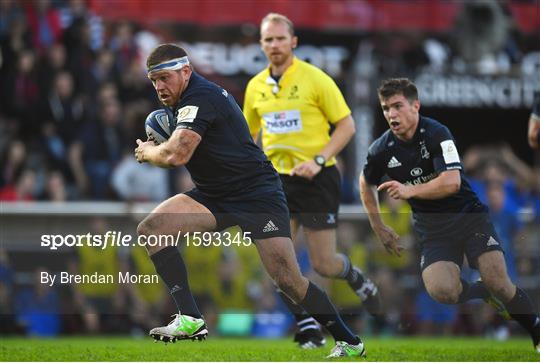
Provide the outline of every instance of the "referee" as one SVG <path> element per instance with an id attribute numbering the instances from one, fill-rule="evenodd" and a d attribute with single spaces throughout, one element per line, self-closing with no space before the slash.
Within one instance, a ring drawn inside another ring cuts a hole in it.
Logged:
<path id="1" fill-rule="evenodd" d="M 345 279 L 372 314 L 378 313 L 380 305 L 376 286 L 356 267 L 352 265 L 348 256 L 336 252 L 336 233 L 340 195 L 340 175 L 337 169 L 335 156 L 343 149 L 355 133 L 355 124 L 344 98 L 334 81 L 321 70 L 295 57 L 293 51 L 298 42 L 292 22 L 282 14 L 270 13 L 261 20 L 261 47 L 269 62 L 269 66 L 250 80 L 245 91 L 244 113 L 252 136 L 256 140 L 262 129 L 262 148 L 280 175 L 291 214 L 291 233 L 294 240 L 301 224 L 305 234 L 311 262 L 315 271 L 324 277 Z M 298 330 L 294 339 L 301 348 L 308 349 L 323 346 L 325 341 L 315 320 L 280 291 L 281 297 L 294 315 L 298 325 Z M 330 137 L 330 125 L 336 127 Z"/>

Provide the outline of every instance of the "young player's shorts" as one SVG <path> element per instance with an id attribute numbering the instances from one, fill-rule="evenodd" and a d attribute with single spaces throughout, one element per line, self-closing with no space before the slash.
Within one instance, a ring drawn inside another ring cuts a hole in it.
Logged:
<path id="1" fill-rule="evenodd" d="M 341 181 L 339 172 L 335 166 L 324 167 L 311 181 L 302 177 L 280 174 L 290 211 L 293 218 L 306 227 L 317 230 L 329 229 L 333 229 L 337 228 L 338 222 L 338 214 L 340 199 L 341 185 Z"/>
<path id="2" fill-rule="evenodd" d="M 423 270 L 432 263 L 440 261 L 450 261 L 455 263 L 461 267 L 466 256 L 470 267 L 478 269 L 478 257 L 486 252 L 496 250 L 502 251 L 501 242 L 487 212 L 480 213 L 464 213 L 454 226 L 453 230 L 444 234 L 433 234 L 417 232 L 420 238 L 421 248 L 421 254 L 420 267 Z"/>
<path id="3" fill-rule="evenodd" d="M 238 225 L 245 232 L 249 232 L 249 237 L 254 240 L 258 240 L 275 237 L 290 237 L 290 217 L 286 202 L 285 193 L 280 189 L 276 188 L 269 192 L 254 195 L 250 194 L 244 195 L 240 198 L 229 199 L 225 198 L 211 198 L 203 194 L 196 187 L 185 194 L 209 209 L 216 219 L 217 223 L 216 230 L 221 231 L 229 227 Z"/>

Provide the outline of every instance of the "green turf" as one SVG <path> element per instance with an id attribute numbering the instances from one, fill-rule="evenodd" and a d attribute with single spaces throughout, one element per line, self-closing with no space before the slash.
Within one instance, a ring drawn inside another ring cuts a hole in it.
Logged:
<path id="1" fill-rule="evenodd" d="M 185 341 L 172 344 L 155 343 L 149 338 L 136 339 L 127 337 L 101 337 L 91 338 L 81 337 L 50 339 L 36 339 L 8 338 L 2 337 L 0 341 L 0 360 L 5 361 L 323 361 L 332 347 L 329 341 L 325 348 L 314 350 L 300 350 L 289 340 L 271 340 L 211 338 L 207 341 L 199 342 Z M 540 361 L 540 354 L 534 352 L 531 342 L 527 339 L 514 339 L 503 342 L 474 338 L 390 338 L 386 339 L 366 338 L 367 361 Z"/>

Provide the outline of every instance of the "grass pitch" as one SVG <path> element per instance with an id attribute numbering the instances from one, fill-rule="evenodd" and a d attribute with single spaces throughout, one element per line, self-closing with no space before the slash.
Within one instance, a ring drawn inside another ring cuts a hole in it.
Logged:
<path id="1" fill-rule="evenodd" d="M 334 343 L 330 338 L 324 348 L 313 350 L 299 350 L 290 339 L 270 340 L 243 338 L 234 339 L 214 338 L 201 342 L 183 341 L 173 344 L 155 343 L 149 338 L 136 339 L 128 337 L 79 337 L 47 339 L 0 338 L 0 360 L 5 361 L 324 361 Z M 392 338 L 384 339 L 367 337 L 364 341 L 367 352 L 367 358 L 354 360 L 377 361 L 540 361 L 540 354 L 535 353 L 529 338 L 517 339 L 501 342 L 477 338 Z"/>

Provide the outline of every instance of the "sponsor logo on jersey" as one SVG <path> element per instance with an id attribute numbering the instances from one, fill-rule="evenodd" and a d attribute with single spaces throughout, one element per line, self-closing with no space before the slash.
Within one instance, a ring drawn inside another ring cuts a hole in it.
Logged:
<path id="1" fill-rule="evenodd" d="M 186 122 L 193 122 L 197 115 L 199 107 L 197 106 L 184 106 L 178 110 L 177 117 L 177 123 Z"/>
<path id="2" fill-rule="evenodd" d="M 422 184 L 428 182 L 438 176 L 438 172 L 434 172 L 426 176 L 420 176 L 410 181 L 405 182 L 404 184 L 407 185 L 417 185 Z"/>
<path id="3" fill-rule="evenodd" d="M 299 98 L 298 91 L 298 87 L 297 85 L 293 85 L 291 88 L 288 98 L 289 100 L 292 99 L 297 99 Z"/>
<path id="4" fill-rule="evenodd" d="M 412 169 L 410 172 L 411 176 L 415 177 L 420 176 L 423 172 L 423 170 L 422 169 L 417 167 L 417 168 Z"/>
<path id="5" fill-rule="evenodd" d="M 425 145 L 425 141 L 421 141 L 420 143 L 421 147 L 420 151 L 422 159 L 428 159 L 430 158 L 430 154 Z"/>
<path id="6" fill-rule="evenodd" d="M 395 156 L 392 156 L 392 157 L 388 163 L 387 166 L 389 168 L 394 168 L 398 167 L 402 165 L 397 159 Z"/>
<path id="7" fill-rule="evenodd" d="M 459 155 L 457 151 L 457 149 L 453 141 L 454 140 L 445 140 L 440 143 L 442 149 L 442 153 L 444 160 L 446 164 L 459 163 L 460 161 Z"/>
<path id="8" fill-rule="evenodd" d="M 299 110 L 286 110 L 288 111 L 273 112 L 264 114 L 263 118 L 265 121 L 266 127 L 266 131 L 271 134 L 280 134 L 293 132 L 297 132 L 302 130 L 302 122 Z"/>

